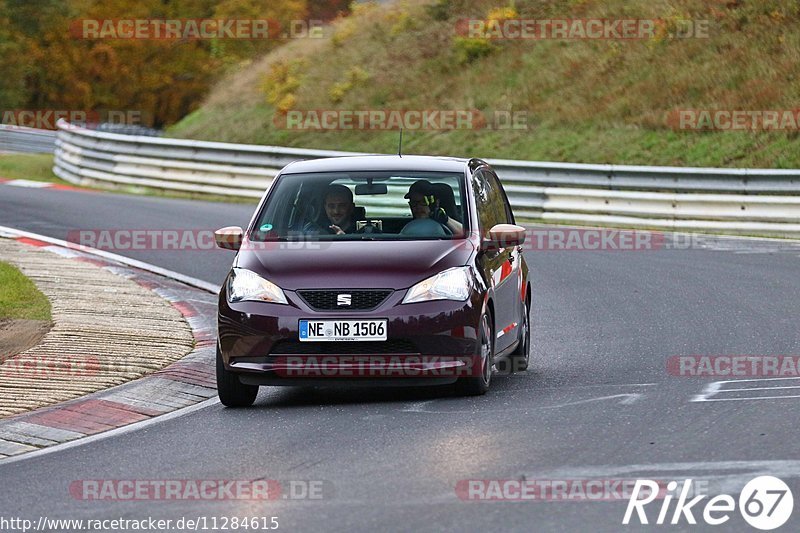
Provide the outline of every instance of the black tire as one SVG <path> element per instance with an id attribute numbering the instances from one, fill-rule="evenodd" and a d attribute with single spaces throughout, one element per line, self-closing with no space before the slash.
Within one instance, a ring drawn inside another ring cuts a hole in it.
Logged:
<path id="1" fill-rule="evenodd" d="M 236 374 L 225 369 L 219 347 L 217 347 L 216 360 L 216 378 L 218 395 L 221 403 L 228 407 L 243 407 L 252 405 L 257 396 L 259 387 L 256 385 L 246 385 L 241 383 Z"/>
<path id="2" fill-rule="evenodd" d="M 530 337 L 531 333 L 530 322 L 530 309 L 529 300 L 527 300 L 523 308 L 523 319 L 522 326 L 520 330 L 520 341 L 517 347 L 509 357 L 511 368 L 511 373 L 526 371 L 529 365 L 530 351 Z"/>
<path id="3" fill-rule="evenodd" d="M 488 391 L 491 382 L 493 362 L 494 346 L 494 338 L 491 320 L 489 314 L 484 314 L 481 319 L 481 376 L 460 377 L 456 383 L 456 389 L 459 394 L 468 396 L 483 395 Z"/>

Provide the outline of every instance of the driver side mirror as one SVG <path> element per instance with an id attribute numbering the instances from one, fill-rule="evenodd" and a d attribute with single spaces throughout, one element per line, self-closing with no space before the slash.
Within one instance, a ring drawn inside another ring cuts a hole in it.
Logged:
<path id="1" fill-rule="evenodd" d="M 488 238 L 483 239 L 481 245 L 481 250 L 498 250 L 511 247 L 518 246 L 524 243 L 525 239 L 525 228 L 517 225 L 509 224 L 498 224 L 490 228 Z"/>
<path id="2" fill-rule="evenodd" d="M 214 232 L 215 243 L 218 248 L 229 250 L 239 250 L 243 239 L 243 231 L 241 227 L 235 226 L 220 228 Z"/>

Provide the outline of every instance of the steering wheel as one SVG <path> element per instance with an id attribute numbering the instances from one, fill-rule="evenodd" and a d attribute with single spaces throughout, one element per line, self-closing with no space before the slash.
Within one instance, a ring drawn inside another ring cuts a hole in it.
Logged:
<path id="1" fill-rule="evenodd" d="M 382 232 L 376 225 L 370 224 L 368 224 L 356 231 L 356 233 L 361 234 L 383 233 Z"/>

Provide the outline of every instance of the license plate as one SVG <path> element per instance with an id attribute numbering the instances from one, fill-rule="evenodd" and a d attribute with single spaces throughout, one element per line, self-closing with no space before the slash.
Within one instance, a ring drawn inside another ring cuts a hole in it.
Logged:
<path id="1" fill-rule="evenodd" d="M 387 319 L 380 320 L 299 320 L 299 341 L 387 341 Z"/>

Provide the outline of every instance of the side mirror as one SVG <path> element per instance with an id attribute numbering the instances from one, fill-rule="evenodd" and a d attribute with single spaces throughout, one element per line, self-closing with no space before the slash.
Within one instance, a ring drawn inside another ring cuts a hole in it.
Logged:
<path id="1" fill-rule="evenodd" d="M 243 239 L 243 231 L 241 227 L 235 226 L 220 228 L 214 232 L 215 242 L 218 248 L 229 250 L 239 250 Z"/>
<path id="2" fill-rule="evenodd" d="M 524 227 L 511 224 L 497 224 L 489 230 L 488 238 L 483 239 L 481 246 L 481 250 L 497 250 L 517 246 L 524 243 L 526 235 L 526 231 Z"/>

